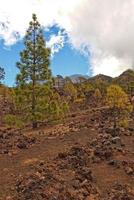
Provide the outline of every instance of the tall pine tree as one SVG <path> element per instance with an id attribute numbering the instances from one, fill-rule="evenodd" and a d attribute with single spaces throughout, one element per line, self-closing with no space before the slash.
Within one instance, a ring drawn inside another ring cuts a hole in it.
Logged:
<path id="1" fill-rule="evenodd" d="M 17 62 L 17 66 L 20 72 L 19 73 L 16 78 L 17 80 L 17 84 L 20 89 L 19 91 L 23 91 L 21 92 L 24 93 L 25 88 L 30 88 L 28 94 L 30 91 L 31 98 L 28 99 L 26 96 L 26 98 L 31 102 L 28 102 L 31 108 L 30 108 L 32 124 L 33 128 L 37 128 L 37 122 L 36 109 L 38 106 L 39 91 L 38 90 L 40 84 L 45 84 L 51 80 L 51 72 L 49 68 L 50 62 L 50 49 L 46 47 L 45 39 L 44 39 L 41 25 L 39 23 L 35 14 L 32 15 L 32 20 L 29 24 L 29 27 L 27 31 L 24 40 L 25 49 L 20 53 L 20 60 L 21 61 Z"/>

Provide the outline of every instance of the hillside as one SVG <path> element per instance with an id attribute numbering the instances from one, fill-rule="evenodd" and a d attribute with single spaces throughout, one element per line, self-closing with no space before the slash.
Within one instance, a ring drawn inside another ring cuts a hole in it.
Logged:
<path id="1" fill-rule="evenodd" d="M 117 136 L 112 136 L 109 128 L 108 127 L 108 115 L 106 115 L 106 109 L 102 108 L 103 109 L 95 109 L 73 114 L 65 123 L 46 127 L 39 130 L 23 132 L 5 129 L 0 129 L 1 137 L 0 168 L 0 175 L 1 179 L 0 190 L 0 199 L 3 200 L 7 199 L 18 200 L 24 200 L 28 199 L 33 200 L 53 199 L 62 200 L 100 200 L 127 199 L 134 200 L 134 165 L 133 161 L 134 143 L 134 123 L 132 122 L 128 130 L 124 130 Z"/>
<path id="2" fill-rule="evenodd" d="M 1 90 L 0 109 L 1 118 L 0 137 L 0 200 L 89 200 L 134 200 L 134 110 L 129 114 L 128 121 L 128 126 L 119 126 L 113 129 L 113 112 L 110 107 L 106 104 L 106 90 L 111 84 L 115 83 L 124 87 L 122 83 L 127 84 L 134 81 L 133 76 L 133 71 L 128 70 L 115 79 L 101 74 L 83 81 L 73 83 L 69 81 L 65 90 L 65 85 L 59 88 L 53 88 L 52 95 L 56 94 L 56 98 L 66 100 L 70 109 L 68 113 L 64 117 L 46 119 L 38 122 L 38 128 L 32 129 L 30 123 L 26 123 L 25 126 L 16 128 L 15 124 L 16 116 L 19 118 L 23 113 L 20 106 L 16 113 L 14 99 L 11 93 L 14 88 L 6 93 Z M 5 116 L 8 116 L 8 121 L 9 125 L 6 125 Z M 59 76 L 62 81 L 63 84 L 63 78 Z M 78 93 L 78 97 L 74 96 Z M 123 116 L 126 114 L 122 112 Z M 14 117 L 12 120 L 12 113 Z M 99 87 L 99 93 L 97 93 Z M 126 107 L 129 102 L 129 98 Z"/>
<path id="3" fill-rule="evenodd" d="M 120 75 L 120 76 L 115 78 L 114 81 L 119 84 L 127 83 L 125 84 L 131 83 L 134 79 L 134 71 L 129 69 L 130 70 L 127 70 Z"/>
<path id="4" fill-rule="evenodd" d="M 75 74 L 69 77 L 72 81 L 74 83 L 76 83 L 80 81 L 81 80 L 86 81 L 87 79 L 90 83 L 90 81 L 93 82 L 98 81 L 96 80 L 104 81 L 108 83 L 114 82 L 118 84 L 121 83 L 128 82 L 132 82 L 134 79 L 134 71 L 130 69 L 129 69 L 125 71 L 117 77 L 116 78 L 112 78 L 112 77 L 106 75 L 100 74 L 97 75 L 92 77 L 86 76 L 79 74 Z"/>

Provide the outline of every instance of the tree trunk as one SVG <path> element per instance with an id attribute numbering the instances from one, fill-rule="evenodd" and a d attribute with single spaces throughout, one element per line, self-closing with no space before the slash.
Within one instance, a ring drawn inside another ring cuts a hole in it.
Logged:
<path id="1" fill-rule="evenodd" d="M 36 39 L 34 38 L 36 38 L 35 33 L 35 29 L 34 27 L 33 38 L 34 49 L 33 58 L 33 70 L 32 85 L 32 125 L 33 129 L 37 128 L 37 123 L 35 119 L 35 108 L 36 104 L 35 99 L 35 92 L 36 78 L 36 64 L 35 49 L 36 40 L 35 42 Z"/>
<path id="2" fill-rule="evenodd" d="M 38 126 L 37 122 L 34 122 L 33 120 L 32 124 L 32 128 L 35 129 L 38 127 L 37 124 Z"/>
<path id="3" fill-rule="evenodd" d="M 35 87 L 34 82 L 33 80 L 33 85 L 32 98 L 32 125 L 33 129 L 36 128 L 37 128 L 37 123 L 35 119 Z"/>

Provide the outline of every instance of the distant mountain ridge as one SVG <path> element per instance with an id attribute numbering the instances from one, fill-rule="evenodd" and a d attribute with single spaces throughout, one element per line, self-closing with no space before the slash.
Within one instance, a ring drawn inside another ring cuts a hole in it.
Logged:
<path id="1" fill-rule="evenodd" d="M 89 78 L 88 81 L 93 82 L 99 80 L 104 81 L 109 83 L 112 82 L 113 78 L 109 76 L 101 74 L 99 74 L 95 76 Z"/>
<path id="2" fill-rule="evenodd" d="M 103 81 L 107 83 L 107 84 L 111 84 L 126 85 L 124 84 L 128 85 L 132 82 L 134 82 L 134 70 L 129 69 L 125 71 L 117 77 L 113 78 L 109 76 L 101 74 L 99 74 L 95 76 L 91 77 L 87 75 L 77 74 L 75 74 L 67 77 L 75 84 L 78 83 L 86 82 L 84 81 L 91 83 L 91 84 L 98 80 L 103 82 Z M 55 87 L 63 87 L 63 86 L 65 83 L 65 78 L 60 75 L 57 75 L 55 78 Z"/>
<path id="3" fill-rule="evenodd" d="M 97 80 L 105 81 L 109 83 L 121 83 L 127 81 L 127 82 L 130 81 L 134 81 L 134 70 L 130 69 L 129 69 L 125 71 L 117 77 L 113 78 L 109 76 L 101 74 L 99 74 L 95 76 L 91 77 L 87 75 L 77 74 L 75 74 L 68 77 L 72 80 L 73 83 L 77 83 L 83 80 L 83 81 L 85 80 L 86 81 L 93 82 Z"/>
<path id="4" fill-rule="evenodd" d="M 113 79 L 118 82 L 129 81 L 134 81 L 134 71 L 130 69 L 127 70 L 122 73 L 122 74 L 115 78 Z"/>
<path id="5" fill-rule="evenodd" d="M 70 76 L 69 77 L 73 83 L 77 83 L 81 81 L 83 79 L 84 82 L 84 78 L 86 80 L 90 78 L 88 75 L 76 74 Z"/>

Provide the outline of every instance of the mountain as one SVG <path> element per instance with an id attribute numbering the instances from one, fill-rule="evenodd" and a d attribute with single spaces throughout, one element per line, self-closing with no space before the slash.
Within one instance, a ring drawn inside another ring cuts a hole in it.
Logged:
<path id="1" fill-rule="evenodd" d="M 85 80 L 89 79 L 89 76 L 87 75 L 75 74 L 68 77 L 72 80 L 73 83 L 77 83 L 85 81 Z"/>
<path id="2" fill-rule="evenodd" d="M 90 82 L 94 82 L 99 80 L 100 81 L 104 81 L 108 83 L 111 83 L 113 79 L 113 78 L 109 76 L 101 74 L 98 74 L 98 75 L 91 77 L 87 80 Z"/>
<path id="3" fill-rule="evenodd" d="M 89 78 L 88 81 L 90 82 L 94 82 L 98 80 L 104 81 L 108 83 L 118 84 L 121 85 L 128 84 L 132 82 L 134 82 L 134 71 L 130 69 L 129 69 L 125 71 L 117 77 L 115 78 L 113 78 L 109 76 L 101 74 L 99 74 L 95 76 Z"/>
<path id="4" fill-rule="evenodd" d="M 125 89 L 126 87 L 128 91 L 128 89 L 133 90 L 132 88 L 134 88 L 134 71 L 130 69 L 129 69 L 125 71 L 124 71 L 121 75 L 115 78 L 114 77 L 113 83 L 116 84 L 117 84 L 124 87 Z"/>
<path id="5" fill-rule="evenodd" d="M 93 82 L 98 81 L 96 80 L 103 81 L 109 83 L 117 84 L 121 85 L 119 84 L 126 84 L 131 82 L 134 81 L 134 71 L 130 69 L 127 70 L 122 73 L 122 74 L 115 78 L 113 78 L 109 76 L 101 74 L 95 75 L 97 76 L 90 77 L 87 75 L 75 74 L 68 77 L 72 80 L 73 83 L 77 83 L 87 81 L 92 83 Z"/>
<path id="6" fill-rule="evenodd" d="M 124 71 L 121 75 L 115 78 L 114 81 L 118 83 L 127 83 L 133 81 L 134 81 L 134 71 L 130 69 L 129 69 L 125 71 Z"/>

